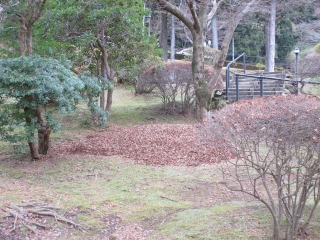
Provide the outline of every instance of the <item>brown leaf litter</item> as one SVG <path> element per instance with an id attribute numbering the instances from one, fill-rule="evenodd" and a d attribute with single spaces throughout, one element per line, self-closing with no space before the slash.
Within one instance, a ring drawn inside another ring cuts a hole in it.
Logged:
<path id="1" fill-rule="evenodd" d="M 53 148 L 52 153 L 100 155 L 105 156 L 118 155 L 135 160 L 135 163 L 151 165 L 190 165 L 207 164 L 220 162 L 221 156 L 224 155 L 227 148 L 216 147 L 212 144 L 203 144 L 201 140 L 201 135 L 198 131 L 198 125 L 178 124 L 152 124 L 140 126 L 125 127 L 114 125 L 102 132 L 95 132 L 73 141 L 63 143 L 58 146 Z"/>

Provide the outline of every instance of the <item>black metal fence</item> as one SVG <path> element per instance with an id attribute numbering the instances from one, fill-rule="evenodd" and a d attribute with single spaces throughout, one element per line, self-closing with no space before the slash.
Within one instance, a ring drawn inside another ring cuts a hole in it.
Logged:
<path id="1" fill-rule="evenodd" d="M 230 80 L 231 78 L 235 79 L 236 94 L 235 101 L 237 101 L 240 99 L 239 90 L 239 79 L 244 77 L 248 79 L 252 79 L 254 81 L 258 80 L 259 84 L 260 96 L 264 96 L 264 81 L 268 80 L 275 81 L 280 81 L 284 83 L 287 82 L 291 83 L 292 86 L 294 86 L 294 93 L 298 94 L 298 90 L 299 84 L 306 85 L 304 84 L 320 85 L 320 82 L 307 80 L 300 80 L 299 75 L 295 75 L 294 79 L 287 78 L 285 72 L 263 72 L 255 74 L 246 74 L 246 62 L 245 64 L 246 58 L 245 53 L 243 53 L 227 65 L 226 70 L 226 91 L 225 89 L 226 98 L 228 101 L 230 85 Z M 241 58 L 242 57 L 243 59 L 243 73 L 237 73 L 231 70 L 230 68 L 232 64 L 234 64 L 237 60 Z"/>

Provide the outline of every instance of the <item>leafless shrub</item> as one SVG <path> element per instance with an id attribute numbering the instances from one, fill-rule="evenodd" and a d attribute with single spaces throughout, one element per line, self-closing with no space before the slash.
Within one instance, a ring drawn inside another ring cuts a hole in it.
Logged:
<path id="1" fill-rule="evenodd" d="M 222 168 L 225 184 L 231 191 L 239 191 L 252 196 L 262 202 L 268 209 L 272 215 L 274 228 L 273 239 L 292 239 L 298 235 L 306 235 L 307 228 L 310 223 L 315 210 L 320 200 L 320 101 L 316 97 L 299 95 L 300 96 L 286 96 L 272 97 L 238 102 L 228 106 L 216 112 L 212 118 L 204 125 L 204 133 L 208 134 L 207 139 L 220 139 L 225 147 L 226 142 L 235 159 L 230 160 L 229 156 L 226 156 L 226 163 Z"/>
<path id="2" fill-rule="evenodd" d="M 320 38 L 320 20 L 313 20 L 315 21 L 308 22 L 304 22 L 297 25 L 297 31 L 299 35 L 299 37 L 303 43 L 310 44 L 310 43 L 313 44 L 318 43 Z"/>
<path id="3" fill-rule="evenodd" d="M 299 60 L 298 65 L 298 71 L 299 77 L 301 80 L 305 79 L 309 79 L 316 78 L 320 76 L 320 54 L 310 54 L 312 55 L 307 55 L 307 56 Z"/>
<path id="4" fill-rule="evenodd" d="M 174 62 L 167 62 L 162 66 L 155 67 L 151 67 L 141 74 L 139 80 L 137 89 L 141 90 L 157 88 L 165 108 L 171 113 L 178 111 L 182 113 L 187 113 L 192 107 L 194 103 L 194 93 L 192 73 L 191 62 L 187 61 L 176 61 Z M 205 76 L 208 82 L 213 73 L 213 68 L 205 65 Z M 222 88 L 222 77 L 220 77 L 217 88 Z"/>
<path id="5" fill-rule="evenodd" d="M 302 80 L 311 80 L 315 79 L 318 80 L 320 76 L 320 54 L 310 54 L 312 55 L 308 55 L 305 57 L 300 59 L 298 63 L 298 70 L 297 72 L 298 76 L 297 76 L 302 82 L 300 86 L 300 92 L 305 94 L 304 90 L 305 84 Z M 291 64 L 292 66 L 292 70 L 296 68 L 295 64 L 296 64 L 294 60 Z"/>

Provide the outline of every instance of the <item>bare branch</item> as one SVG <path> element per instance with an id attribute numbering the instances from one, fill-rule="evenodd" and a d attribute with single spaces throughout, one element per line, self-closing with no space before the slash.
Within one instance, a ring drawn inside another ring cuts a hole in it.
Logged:
<path id="1" fill-rule="evenodd" d="M 173 5 L 169 2 L 165 0 L 157 0 L 161 7 L 163 9 L 169 12 L 174 15 L 179 19 L 188 27 L 191 32 L 194 32 L 193 22 L 189 19 L 185 13 L 178 8 Z"/>
<path id="2" fill-rule="evenodd" d="M 272 97 L 240 102 L 230 105 L 215 113 L 205 127 L 205 131 L 213 137 L 213 143 L 218 144 L 214 140 L 215 136 L 225 135 L 224 140 L 230 144 L 230 151 L 236 157 L 236 161 L 226 158 L 227 162 L 223 168 L 224 181 L 229 189 L 242 192 L 254 197 L 265 204 L 269 210 L 274 220 L 274 239 L 280 239 L 282 217 L 286 219 L 285 231 L 286 239 L 290 239 L 299 233 L 305 234 L 316 207 L 320 201 L 320 167 L 320 137 L 319 130 L 320 100 L 314 97 L 302 95 L 298 96 Z M 308 223 L 301 224 L 305 218 Z M 307 201 L 311 208 L 307 207 Z"/>

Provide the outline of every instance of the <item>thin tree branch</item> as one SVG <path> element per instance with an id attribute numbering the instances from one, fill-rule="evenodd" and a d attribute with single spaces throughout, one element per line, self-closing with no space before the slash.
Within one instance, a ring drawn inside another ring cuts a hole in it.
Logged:
<path id="1" fill-rule="evenodd" d="M 183 11 L 176 7 L 172 4 L 165 0 L 157 0 L 160 5 L 161 8 L 169 12 L 174 15 L 179 19 L 188 27 L 191 32 L 194 32 L 195 30 L 193 24 L 193 23 L 187 16 Z"/>

